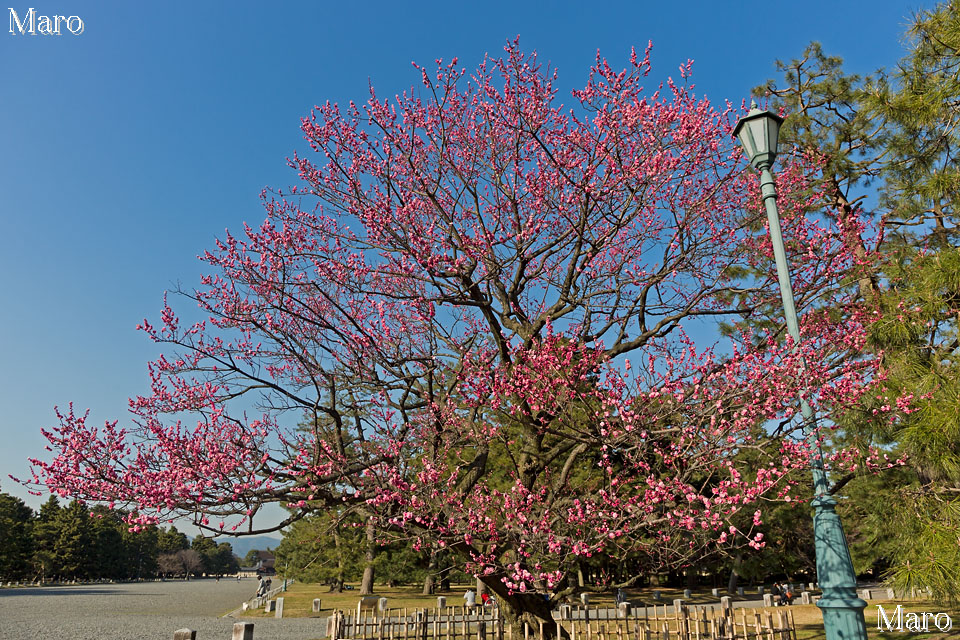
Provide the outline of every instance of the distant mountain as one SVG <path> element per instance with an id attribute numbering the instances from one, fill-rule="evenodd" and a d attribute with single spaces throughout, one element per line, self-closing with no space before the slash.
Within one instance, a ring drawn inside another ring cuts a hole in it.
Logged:
<path id="1" fill-rule="evenodd" d="M 243 559 L 248 551 L 252 549 L 260 550 L 275 549 L 280 543 L 282 539 L 266 536 L 254 536 L 246 537 L 242 536 L 237 538 L 223 537 L 217 540 L 231 543 L 234 554 Z"/>

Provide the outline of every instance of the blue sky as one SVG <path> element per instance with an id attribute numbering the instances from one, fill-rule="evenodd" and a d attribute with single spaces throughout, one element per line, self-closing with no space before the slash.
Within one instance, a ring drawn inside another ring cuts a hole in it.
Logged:
<path id="1" fill-rule="evenodd" d="M 822 42 L 827 53 L 842 56 L 851 71 L 864 72 L 893 64 L 902 53 L 902 33 L 913 11 L 928 4 L 851 0 L 801 3 L 739 2 L 634 2 L 228 2 L 54 2 L 12 5 L 21 18 L 32 5 L 40 15 L 77 15 L 85 22 L 82 35 L 10 35 L 6 4 L 0 34 L 0 225 L 3 241 L 0 258 L 0 490 L 20 496 L 35 508 L 40 502 L 6 476 L 28 476 L 27 456 L 44 456 L 41 428 L 55 424 L 54 405 L 90 408 L 93 420 L 125 419 L 127 397 L 147 390 L 146 362 L 160 352 L 135 326 L 144 318 L 157 319 L 165 290 L 196 285 L 205 270 L 196 257 L 227 229 L 263 220 L 258 195 L 264 187 L 287 187 L 297 178 L 284 159 L 305 148 L 298 121 L 323 101 L 365 100 L 369 81 L 381 95 L 393 95 L 419 82 L 411 63 L 456 57 L 469 69 L 519 34 L 524 50 L 535 50 L 559 70 L 563 95 L 582 85 L 598 48 L 614 65 L 625 66 L 632 45 L 641 50 L 653 40 L 653 78 L 678 77 L 677 66 L 693 58 L 696 90 L 715 102 L 748 100 L 750 88 L 775 75 L 774 60 L 796 58 L 811 39 Z"/>

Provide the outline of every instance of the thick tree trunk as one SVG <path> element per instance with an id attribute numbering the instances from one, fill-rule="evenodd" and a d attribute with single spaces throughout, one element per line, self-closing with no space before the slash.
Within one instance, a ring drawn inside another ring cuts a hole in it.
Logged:
<path id="1" fill-rule="evenodd" d="M 447 558 L 445 556 L 441 562 L 443 566 L 440 577 L 440 588 L 442 592 L 449 592 L 451 589 L 451 567 Z"/>
<path id="2" fill-rule="evenodd" d="M 541 635 L 537 640 L 559 640 L 558 633 L 563 640 L 568 640 L 569 636 L 568 632 L 562 628 L 558 630 L 557 625 L 552 616 L 553 603 L 542 594 L 526 592 L 522 593 L 512 592 L 504 585 L 503 575 L 492 574 L 477 579 L 477 588 L 479 592 L 482 588 L 496 598 L 505 626 L 510 628 L 513 639 Z"/>
<path id="3" fill-rule="evenodd" d="M 540 594 L 530 593 L 507 595 L 496 593 L 497 589 L 490 589 L 495 592 L 499 600 L 500 609 L 503 616 L 505 627 L 510 627 L 513 638 L 535 637 L 539 640 L 541 631 L 543 640 L 569 640 L 569 635 L 566 629 L 561 627 L 559 636 L 556 622 L 552 619 L 551 603 Z"/>
<path id="4" fill-rule="evenodd" d="M 375 545 L 375 527 L 373 518 L 368 518 L 366 526 L 366 540 L 365 563 L 360 589 L 360 595 L 369 595 L 373 593 L 374 578 Z"/>
<path id="5" fill-rule="evenodd" d="M 422 593 L 422 595 L 432 595 L 434 592 L 436 580 L 435 576 L 438 564 L 437 561 L 437 553 L 435 549 L 431 549 L 429 557 L 428 565 Z"/>
<path id="6" fill-rule="evenodd" d="M 374 574 L 374 568 L 371 564 L 367 564 L 364 569 L 360 589 L 360 595 L 369 595 L 373 594 L 373 587 L 375 575 Z"/>
<path id="7" fill-rule="evenodd" d="M 727 591 L 732 594 L 736 592 L 737 588 L 738 578 L 739 577 L 738 572 L 742 562 L 742 554 L 738 554 L 733 565 L 728 583 Z"/>
<path id="8" fill-rule="evenodd" d="M 334 527 L 334 541 L 336 549 L 337 565 L 337 572 L 336 577 L 331 584 L 330 591 L 338 593 L 343 592 L 345 570 L 343 558 L 343 544 L 339 534 L 339 527 Z"/>

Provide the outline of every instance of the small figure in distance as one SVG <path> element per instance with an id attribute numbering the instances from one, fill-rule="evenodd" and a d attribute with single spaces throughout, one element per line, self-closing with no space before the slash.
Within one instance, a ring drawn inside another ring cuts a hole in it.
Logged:
<path id="1" fill-rule="evenodd" d="M 791 591 L 785 586 L 781 586 L 781 604 L 790 605 L 792 604 L 793 595 Z"/>
<path id="2" fill-rule="evenodd" d="M 466 607 L 472 609 L 476 604 L 476 594 L 472 590 L 468 590 L 464 593 L 463 598 L 464 598 Z"/>

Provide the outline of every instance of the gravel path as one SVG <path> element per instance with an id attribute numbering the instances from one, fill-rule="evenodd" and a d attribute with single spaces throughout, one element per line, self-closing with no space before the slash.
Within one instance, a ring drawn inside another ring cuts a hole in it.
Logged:
<path id="1" fill-rule="evenodd" d="M 171 640 L 175 630 L 186 627 L 197 631 L 197 640 L 230 640 L 235 618 L 219 618 L 238 607 L 241 602 L 253 596 L 256 589 L 256 580 L 202 580 L 32 588 L 0 588 L 0 640 Z M 298 619 L 255 619 L 255 640 L 312 640 L 321 636 L 324 620 L 302 618 Z"/>

